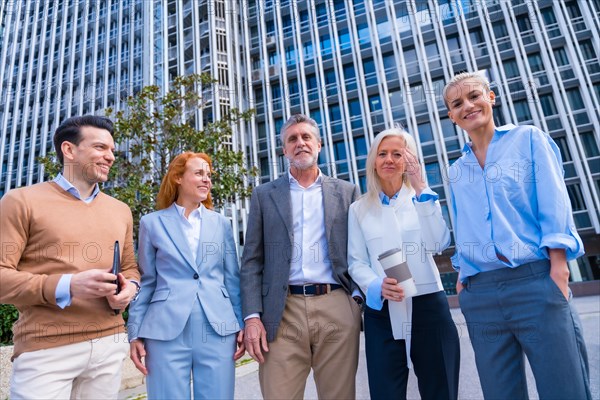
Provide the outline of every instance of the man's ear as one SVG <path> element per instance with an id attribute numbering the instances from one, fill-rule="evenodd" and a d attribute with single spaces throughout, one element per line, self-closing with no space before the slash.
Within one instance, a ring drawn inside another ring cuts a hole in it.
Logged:
<path id="1" fill-rule="evenodd" d="M 495 94 L 491 89 L 489 93 L 489 98 L 492 105 L 496 105 L 495 104 L 496 95 Z"/>
<path id="2" fill-rule="evenodd" d="M 75 145 L 72 143 L 67 141 L 63 141 L 61 145 L 61 149 L 63 154 L 64 159 L 68 160 L 72 160 L 74 157 L 74 151 Z"/>

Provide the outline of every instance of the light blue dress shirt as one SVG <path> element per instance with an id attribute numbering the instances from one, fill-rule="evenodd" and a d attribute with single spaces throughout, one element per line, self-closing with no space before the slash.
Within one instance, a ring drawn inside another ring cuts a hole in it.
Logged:
<path id="1" fill-rule="evenodd" d="M 63 309 L 71 304 L 72 299 L 70 293 L 70 282 L 73 274 L 63 274 L 58 283 L 56 288 L 55 295 L 58 306 Z M 82 199 L 79 191 L 60 173 L 52 180 L 63 189 L 68 192 L 76 198 L 85 202 L 85 203 L 89 203 L 94 200 L 100 191 L 98 184 L 97 183 L 91 195 L 85 199 Z"/>
<path id="2" fill-rule="evenodd" d="M 562 162 L 559 148 L 549 135 L 533 126 L 506 125 L 496 129 L 488 148 L 485 164 L 482 170 L 469 143 L 464 146 L 462 156 L 449 168 L 449 178 L 456 251 L 452 259 L 453 267 L 458 270 L 461 281 L 478 273 L 508 267 L 514 268 L 526 263 L 549 258 L 548 249 L 565 249 L 568 261 L 584 254 L 583 245 L 574 225 L 570 201 L 563 178 Z"/>
<path id="3" fill-rule="evenodd" d="M 369 284 L 366 295 L 366 303 L 371 309 L 380 310 L 382 309 L 384 300 L 381 295 L 383 278 L 375 279 Z M 427 186 L 421 193 L 419 197 L 415 196 L 412 198 L 413 202 L 424 202 L 429 201 L 436 202 L 440 196 Z M 398 191 L 391 199 L 382 192 L 379 193 L 379 197 L 383 205 L 388 206 L 392 206 L 401 191 Z"/>

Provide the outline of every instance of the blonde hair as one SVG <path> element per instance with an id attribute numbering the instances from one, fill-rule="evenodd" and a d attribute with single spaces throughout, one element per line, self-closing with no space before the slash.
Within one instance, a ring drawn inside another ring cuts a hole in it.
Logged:
<path id="1" fill-rule="evenodd" d="M 177 200 L 179 184 L 176 182 L 178 178 L 182 177 L 185 171 L 187 163 L 191 158 L 198 158 L 202 159 L 208 163 L 211 174 L 213 172 L 211 159 L 207 154 L 203 153 L 184 152 L 173 159 L 169 165 L 168 170 L 162 181 L 157 198 L 157 210 L 168 208 Z M 211 195 L 209 191 L 207 198 L 202 203 L 206 208 L 211 209 L 213 208 L 213 204 Z"/>
<path id="2" fill-rule="evenodd" d="M 457 74 L 444 86 L 443 91 L 443 96 L 444 102 L 447 108 L 450 109 L 449 105 L 447 101 L 447 95 L 448 91 L 451 87 L 455 86 L 462 81 L 468 79 L 472 79 L 477 81 L 481 83 L 486 93 L 490 93 L 490 83 L 486 77 L 482 73 L 478 72 L 462 72 Z"/>
<path id="3" fill-rule="evenodd" d="M 412 136 L 402 128 L 397 127 L 389 129 L 383 131 L 377 135 L 371 145 L 366 162 L 367 190 L 366 196 L 369 201 L 379 202 L 379 194 L 382 190 L 382 187 L 380 179 L 376 171 L 375 164 L 379 147 L 384 139 L 391 137 L 398 137 L 402 139 L 409 150 L 416 155 L 417 151 L 416 142 Z M 411 186 L 407 176 L 406 171 L 403 174 L 403 185 Z"/>

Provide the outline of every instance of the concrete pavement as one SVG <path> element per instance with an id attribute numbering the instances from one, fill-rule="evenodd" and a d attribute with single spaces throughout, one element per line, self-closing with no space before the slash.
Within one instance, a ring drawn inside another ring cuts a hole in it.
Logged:
<path id="1" fill-rule="evenodd" d="M 591 385 L 593 399 L 600 400 L 600 296 L 574 297 L 573 302 L 581 317 L 589 357 Z M 458 329 L 461 343 L 461 365 L 459 389 L 459 399 L 479 399 L 483 398 L 474 360 L 473 351 L 469 341 L 468 333 L 464 319 L 459 309 L 451 309 L 452 315 Z M 262 399 L 258 382 L 258 365 L 253 361 L 236 369 L 235 399 Z M 356 379 L 357 393 L 357 399 L 370 399 L 369 395 L 364 347 L 364 342 L 361 336 L 361 343 L 359 365 Z M 145 399 L 145 385 L 137 388 L 121 391 L 119 399 Z M 411 370 L 409 381 L 408 394 L 408 399 L 420 399 L 418 391 L 416 378 Z M 308 380 L 305 392 L 305 399 L 317 399 L 316 389 L 311 375 Z M 538 398 L 534 380 L 530 368 L 527 372 L 530 398 L 534 399 Z"/>

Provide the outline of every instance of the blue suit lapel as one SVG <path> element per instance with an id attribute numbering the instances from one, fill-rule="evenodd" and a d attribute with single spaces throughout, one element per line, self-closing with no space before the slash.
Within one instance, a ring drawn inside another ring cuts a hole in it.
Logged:
<path id="1" fill-rule="evenodd" d="M 164 213 L 160 215 L 160 219 L 165 229 L 168 238 L 173 241 L 184 260 L 188 263 L 191 268 L 197 270 L 194 260 L 193 255 L 186 238 L 181 227 L 180 216 L 177 211 L 174 204 L 166 209 Z"/>

